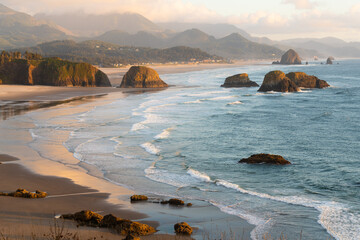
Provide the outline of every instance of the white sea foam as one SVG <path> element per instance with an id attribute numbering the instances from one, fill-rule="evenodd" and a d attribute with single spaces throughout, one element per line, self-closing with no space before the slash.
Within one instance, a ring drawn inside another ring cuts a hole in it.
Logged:
<path id="1" fill-rule="evenodd" d="M 235 105 L 244 104 L 240 101 L 234 101 L 236 102 L 227 103 L 227 105 Z"/>
<path id="2" fill-rule="evenodd" d="M 131 130 L 130 130 L 131 132 L 136 131 L 147 128 L 149 127 L 145 126 L 142 122 L 137 123 L 133 124 Z"/>
<path id="3" fill-rule="evenodd" d="M 144 115 L 140 112 L 134 111 L 132 112 L 132 116 L 139 116 Z"/>
<path id="4" fill-rule="evenodd" d="M 164 130 L 159 134 L 154 137 L 154 139 L 167 139 L 170 135 L 172 130 L 173 132 L 174 128 L 175 127 L 170 127 L 172 128 L 168 128 Z"/>
<path id="5" fill-rule="evenodd" d="M 270 228 L 272 224 L 272 223 L 271 219 L 266 220 L 262 218 L 252 214 L 246 212 L 238 208 L 231 206 L 227 206 L 214 202 L 210 201 L 211 204 L 217 207 L 223 212 L 233 215 L 237 216 L 245 220 L 249 223 L 256 226 L 255 227 L 251 232 L 250 235 L 251 235 L 251 239 L 255 240 L 262 239 L 262 237 Z"/>
<path id="6" fill-rule="evenodd" d="M 185 176 L 181 174 L 172 173 L 165 170 L 162 170 L 156 169 L 153 165 L 146 169 L 145 170 L 145 175 L 150 179 L 158 182 L 163 183 L 180 188 L 181 187 L 185 187 L 189 186 L 193 182 L 190 176 L 188 177 Z"/>
<path id="7" fill-rule="evenodd" d="M 208 96 L 213 94 L 224 93 L 224 91 L 209 91 L 211 92 L 197 93 L 187 95 L 189 96 L 196 96 L 194 97 L 199 96 Z"/>
<path id="8" fill-rule="evenodd" d="M 165 107 L 177 105 L 174 103 L 168 103 L 170 104 L 165 104 L 154 106 L 148 108 L 143 112 L 148 113 L 154 112 L 160 109 Z"/>
<path id="9" fill-rule="evenodd" d="M 232 96 L 224 96 L 212 98 L 206 99 L 210 101 L 224 100 L 231 99 L 239 96 L 234 95 Z"/>
<path id="10" fill-rule="evenodd" d="M 193 103 L 197 104 L 195 103 L 200 103 L 204 100 L 199 99 L 194 101 L 188 101 L 183 103 L 186 104 L 195 104 Z"/>
<path id="11" fill-rule="evenodd" d="M 41 138 L 41 136 L 40 136 L 36 134 L 35 135 L 34 129 L 30 129 L 29 131 L 31 135 L 34 140 L 37 138 Z"/>
<path id="12" fill-rule="evenodd" d="M 145 149 L 148 153 L 155 155 L 158 155 L 160 153 L 160 149 L 155 146 L 155 145 L 150 142 L 145 142 L 147 143 L 141 144 L 141 147 Z"/>
<path id="13" fill-rule="evenodd" d="M 123 143 L 119 140 L 119 137 L 114 137 L 109 140 L 116 142 L 119 146 L 120 145 Z"/>
<path id="14" fill-rule="evenodd" d="M 198 171 L 191 168 L 188 168 L 188 169 L 187 173 L 193 177 L 199 180 L 206 182 L 213 182 L 210 177 L 206 174 Z"/>

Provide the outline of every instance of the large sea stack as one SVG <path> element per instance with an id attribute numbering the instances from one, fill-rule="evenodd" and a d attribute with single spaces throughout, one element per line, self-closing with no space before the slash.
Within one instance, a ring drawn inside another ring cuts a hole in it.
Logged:
<path id="1" fill-rule="evenodd" d="M 298 87 L 307 88 L 325 88 L 330 86 L 326 81 L 318 79 L 316 76 L 310 75 L 305 74 L 307 73 L 301 72 L 291 72 L 285 75 L 287 77 L 295 83 Z"/>
<path id="2" fill-rule="evenodd" d="M 286 53 L 282 55 L 281 60 L 280 62 L 273 62 L 273 64 L 281 64 L 288 65 L 297 64 L 301 64 L 301 59 L 297 52 L 292 49 L 289 49 Z"/>
<path id="3" fill-rule="evenodd" d="M 111 85 L 109 80 L 105 73 L 104 73 L 95 67 L 87 63 L 76 63 L 62 60 L 58 58 L 33 59 L 29 60 L 29 59 L 16 58 L 12 57 L 5 52 L 2 52 L 2 59 L 0 62 L 0 84 L 38 85 L 61 86 L 72 86 L 95 87 L 110 87 Z"/>
<path id="4" fill-rule="evenodd" d="M 220 86 L 222 87 L 255 87 L 259 86 L 257 83 L 250 80 L 247 73 L 243 73 L 239 74 L 226 78 L 224 84 Z"/>
<path id="5" fill-rule="evenodd" d="M 121 83 L 120 88 L 164 88 L 169 86 L 165 83 L 165 82 L 161 80 L 157 72 L 153 69 L 143 66 L 132 66 L 124 76 Z"/>
<path id="6" fill-rule="evenodd" d="M 299 89 L 297 85 L 292 81 L 281 71 L 276 70 L 278 71 L 272 71 L 266 74 L 263 82 L 261 86 L 258 91 L 263 92 L 271 91 L 282 92 L 295 92 L 299 91 Z"/>

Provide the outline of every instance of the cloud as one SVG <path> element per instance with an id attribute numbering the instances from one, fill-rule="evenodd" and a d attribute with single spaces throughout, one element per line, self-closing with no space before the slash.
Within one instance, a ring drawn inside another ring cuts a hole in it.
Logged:
<path id="1" fill-rule="evenodd" d="M 308 0 L 283 0 L 283 3 L 288 4 L 293 4 L 296 8 L 297 9 L 313 9 L 316 5 L 316 3 L 313 3 Z"/>
<path id="2" fill-rule="evenodd" d="M 82 11 L 86 13 L 92 13 L 99 14 L 113 12 L 136 12 L 156 22 L 175 21 L 179 21 L 179 20 L 187 22 L 196 21 L 209 21 L 210 18 L 212 22 L 220 21 L 221 17 L 218 13 L 209 9 L 203 5 L 198 4 L 194 4 L 180 0 L 97 0 L 33 0 L 29 1 L 19 0 L 1 0 L 2 3 L 17 10 L 33 14 L 43 12 L 41 13 L 60 14 L 66 12 L 75 12 Z"/>

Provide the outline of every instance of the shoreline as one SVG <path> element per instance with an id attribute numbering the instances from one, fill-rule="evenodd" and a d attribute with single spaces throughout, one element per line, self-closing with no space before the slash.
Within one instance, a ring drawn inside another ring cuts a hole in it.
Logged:
<path id="1" fill-rule="evenodd" d="M 61 151 L 49 145 L 44 147 L 48 148 L 48 152 L 54 152 L 61 156 L 62 161 L 56 162 L 47 159 L 47 156 L 40 156 L 25 143 L 31 141 L 31 136 L 29 132 L 22 132 L 28 137 L 25 140 L 20 138 L 14 140 L 21 141 L 23 145 L 17 146 L 8 145 L 10 152 L 15 152 L 26 153 L 26 155 L 16 155 L 20 160 L 12 165 L 1 164 L 0 167 L 5 167 L 18 165 L 18 169 L 25 168 L 21 171 L 29 171 L 27 176 L 32 180 L 35 175 L 43 177 L 55 178 L 64 177 L 75 185 L 70 189 L 80 187 L 98 191 L 97 195 L 102 197 L 100 202 L 108 204 L 116 209 L 120 214 L 123 214 L 123 210 L 131 212 L 129 219 L 135 220 L 139 218 L 143 220 L 148 221 L 155 226 L 162 225 L 165 221 L 161 220 L 164 213 L 156 213 L 159 212 L 167 212 L 167 217 L 172 216 L 175 222 L 183 214 L 184 210 L 194 217 L 195 222 L 201 223 L 205 220 L 201 218 L 195 219 L 194 214 L 204 215 L 204 210 L 209 213 L 205 216 L 211 218 L 214 223 L 220 220 L 219 224 L 223 224 L 222 219 L 227 217 L 231 221 L 241 222 L 242 227 L 242 231 L 246 231 L 245 236 L 250 237 L 250 232 L 253 227 L 244 220 L 238 217 L 221 212 L 218 208 L 207 203 L 196 202 L 198 206 L 190 209 L 182 209 L 176 213 L 172 213 L 174 209 L 150 203 L 131 205 L 128 197 L 135 192 L 126 188 L 113 183 L 103 178 L 102 173 L 95 166 L 76 160 L 72 155 L 63 145 Z M 43 89 L 45 95 L 35 97 L 35 101 L 42 101 L 39 99 L 48 99 L 45 101 L 56 101 L 69 99 L 69 95 L 79 94 L 79 88 L 62 88 L 38 86 Z M 104 89 L 91 88 L 89 92 L 87 88 L 80 91 L 85 99 L 75 99 L 74 104 L 78 101 L 81 103 L 85 101 L 89 101 L 96 105 L 98 101 L 91 99 L 86 99 L 86 96 L 97 96 L 95 95 L 85 95 L 90 93 L 103 94 L 107 94 L 102 98 L 110 98 L 114 94 L 119 98 L 126 97 L 127 93 L 136 92 L 144 89 L 133 89 L 127 90 L 122 89 L 106 88 L 109 92 L 103 93 Z M 24 101 L 31 99 L 34 101 L 34 97 L 38 91 L 30 91 L 32 94 L 26 94 L 22 97 L 18 95 L 14 96 L 14 99 L 21 99 Z M 177 222 L 162 227 L 161 233 L 165 232 L 169 234 L 173 234 L 172 226 Z M 69 135 L 59 136 L 58 147 Z M 8 191 L 13 191 L 20 187 L 27 188 L 23 186 L 18 186 L 14 188 L 5 190 Z M 61 104 L 50 107 L 61 110 Z M 175 235 L 165 235 L 167 240 Z M 3 150 L 6 146 L 0 149 L 1 153 L 8 153 Z M 10 130 L 6 130 L 6 134 L 12 135 Z M 38 90 L 37 86 L 25 86 L 30 88 L 33 87 Z M 85 195 L 80 196 L 83 198 L 90 197 Z M 199 231 L 197 237 L 204 232 Z M 51 88 L 56 88 L 49 91 L 47 95 L 45 94 Z M 27 189 L 34 192 L 37 189 Z M 151 236 L 144 238 L 145 239 L 151 239 Z M 218 215 L 218 220 L 213 217 Z M 155 198 L 159 198 L 159 196 L 151 196 Z M 0 221 L 4 218 L 0 215 Z M 49 212 L 46 219 L 49 219 Z M 125 216 L 119 215 L 122 219 Z M 40 189 L 39 190 L 44 191 L 47 189 Z M 189 223 L 193 220 L 189 218 Z M 98 229 L 93 229 L 96 233 Z M 229 67 L 238 67 L 232 65 Z M 157 224 L 157 218 L 160 219 Z M 210 229 L 213 226 L 208 225 Z M 157 237 L 162 235 L 156 234 Z M 66 94 L 62 91 L 66 90 Z M 1 188 L 0 191 L 5 191 Z M 19 88 L 21 86 L 14 86 Z M 61 183 L 65 185 L 68 183 Z M 81 208 L 79 211 L 85 209 Z"/>

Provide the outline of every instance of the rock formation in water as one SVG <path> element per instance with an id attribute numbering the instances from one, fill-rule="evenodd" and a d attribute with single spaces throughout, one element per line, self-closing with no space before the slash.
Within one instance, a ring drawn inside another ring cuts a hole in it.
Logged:
<path id="1" fill-rule="evenodd" d="M 332 57 L 328 57 L 326 63 L 327 64 L 331 64 L 329 65 L 333 64 L 333 62 L 334 58 Z"/>
<path id="2" fill-rule="evenodd" d="M 110 87 L 111 85 L 109 80 L 105 73 L 104 73 L 95 67 L 87 63 L 76 63 L 62 60 L 58 58 L 52 58 L 24 59 L 20 58 L 4 57 L 0 63 L 0 84 L 38 85 L 61 86 L 72 86 L 95 87 Z M 6 52 L 2 52 L 2 56 L 6 56 Z"/>
<path id="3" fill-rule="evenodd" d="M 220 86 L 222 87 L 255 87 L 259 86 L 257 83 L 250 80 L 247 73 L 243 73 L 239 74 L 226 78 L 224 84 Z"/>
<path id="4" fill-rule="evenodd" d="M 287 77 L 286 76 L 282 71 L 272 71 L 268 73 L 267 73 L 261 86 L 258 91 L 263 92 L 271 91 L 282 92 L 295 92 L 299 91 L 299 89 L 296 84 Z"/>
<path id="5" fill-rule="evenodd" d="M 267 164 L 280 165 L 284 165 L 291 164 L 289 161 L 285 160 L 282 156 L 278 155 L 274 155 L 261 153 L 262 154 L 256 154 L 252 155 L 248 158 L 244 158 L 239 161 L 239 163 L 258 164 Z"/>
<path id="6" fill-rule="evenodd" d="M 272 63 L 275 64 L 281 64 L 288 65 L 297 64 L 301 64 L 301 59 L 297 52 L 292 49 L 289 49 L 286 53 L 282 55 L 280 62 L 278 61 Z"/>
<path id="7" fill-rule="evenodd" d="M 161 80 L 157 72 L 153 69 L 143 66 L 132 66 L 124 76 L 121 83 L 120 88 L 164 88 L 169 86 L 165 83 L 165 82 Z"/>
<path id="8" fill-rule="evenodd" d="M 301 72 L 291 72 L 285 75 L 287 77 L 295 83 L 298 87 L 307 88 L 325 88 L 330 86 L 326 81 L 318 79 L 316 76 L 310 75 L 305 74 L 307 73 Z"/>

